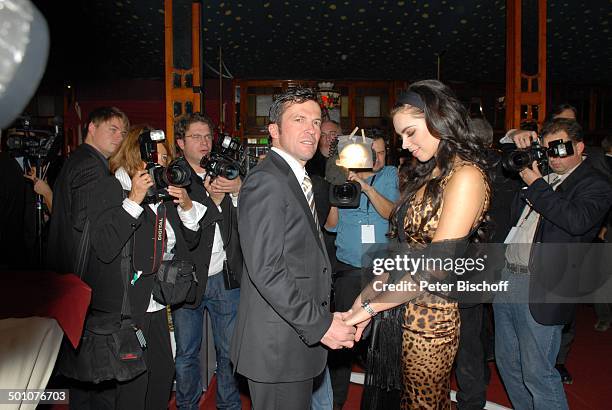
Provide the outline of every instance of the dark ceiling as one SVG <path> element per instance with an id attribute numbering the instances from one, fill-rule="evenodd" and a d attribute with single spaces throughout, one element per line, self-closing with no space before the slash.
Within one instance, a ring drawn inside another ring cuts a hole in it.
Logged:
<path id="1" fill-rule="evenodd" d="M 443 80 L 465 82 L 505 82 L 505 0 L 396 0 L 258 1 L 203 1 L 203 30 L 204 60 L 218 68 L 218 50 L 221 45 L 226 66 L 235 78 L 320 79 L 394 79 L 411 80 L 436 76 L 437 54 L 441 54 L 441 76 Z M 47 18 L 50 26 L 52 45 L 46 81 L 79 80 L 93 81 L 117 78 L 163 78 L 164 63 L 164 0 L 105 0 L 61 1 L 40 0 L 34 2 Z M 548 0 L 548 75 L 551 82 L 611 84 L 612 44 L 609 23 L 612 12 L 611 0 Z M 531 72 L 535 66 L 537 15 L 537 0 L 524 0 L 524 49 L 525 67 Z M 175 0 L 175 16 L 190 14 L 191 0 Z M 214 77 L 214 73 L 206 67 L 205 76 Z M 180 24 L 185 35 L 187 24 Z"/>

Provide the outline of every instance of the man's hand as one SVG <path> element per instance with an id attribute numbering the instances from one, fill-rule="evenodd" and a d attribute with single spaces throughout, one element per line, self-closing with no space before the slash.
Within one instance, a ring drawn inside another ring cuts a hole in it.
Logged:
<path id="1" fill-rule="evenodd" d="M 542 177 L 542 175 L 539 170 L 538 168 L 537 161 L 535 161 L 531 164 L 531 168 L 527 167 L 521 171 L 520 170 L 519 175 L 528 186 L 529 186 L 536 180 Z"/>
<path id="2" fill-rule="evenodd" d="M 372 189 L 372 187 L 366 182 L 358 176 L 355 172 L 351 171 L 349 171 L 348 175 L 347 180 L 352 181 L 359 183 L 363 192 L 367 194 L 370 189 Z"/>
<path id="3" fill-rule="evenodd" d="M 217 193 L 230 193 L 234 195 L 238 193 L 241 187 L 241 179 L 242 178 L 238 177 L 232 180 L 219 176 L 213 180 L 211 184 L 211 188 Z"/>
<path id="4" fill-rule="evenodd" d="M 154 185 L 152 178 L 146 170 L 138 171 L 133 177 L 131 181 L 132 183 L 132 187 L 128 196 L 128 198 L 138 204 L 141 204 L 145 197 L 148 189 Z"/>
<path id="5" fill-rule="evenodd" d="M 359 320 L 353 313 L 353 308 L 346 312 L 342 312 L 341 315 L 342 319 L 346 324 L 355 326 L 356 328 L 355 339 L 355 343 L 361 340 L 365 328 L 369 325 L 371 321 L 371 317 L 369 317 L 365 320 L 361 322 L 357 323 L 355 322 Z"/>
<path id="6" fill-rule="evenodd" d="M 187 192 L 184 188 L 169 186 L 167 189 L 170 195 L 176 198 L 173 202 L 181 207 L 184 211 L 188 211 L 193 207 L 192 201 Z"/>
<path id="7" fill-rule="evenodd" d="M 341 313 L 334 313 L 333 322 L 321 340 L 321 343 L 332 349 L 338 349 L 346 347 L 352 348 L 354 344 L 356 331 L 355 327 L 346 325 L 343 321 Z"/>
<path id="8" fill-rule="evenodd" d="M 220 205 L 222 201 L 225 196 L 225 192 L 219 192 L 212 187 L 210 175 L 209 177 L 208 174 L 204 180 L 204 186 L 206 190 L 209 194 L 211 198 L 216 205 Z"/>
<path id="9" fill-rule="evenodd" d="M 524 149 L 530 147 L 533 141 L 537 140 L 537 133 L 533 131 L 519 130 L 512 137 L 515 144 L 519 149 Z"/>

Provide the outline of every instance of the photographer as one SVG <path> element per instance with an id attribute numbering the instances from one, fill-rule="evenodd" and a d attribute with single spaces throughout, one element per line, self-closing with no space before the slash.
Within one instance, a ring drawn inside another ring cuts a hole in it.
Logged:
<path id="1" fill-rule="evenodd" d="M 216 402 L 218 408 L 241 409 L 241 404 L 237 384 L 230 362 L 229 349 L 240 297 L 239 282 L 242 270 L 242 257 L 237 228 L 237 195 L 241 185 L 240 177 L 231 180 L 221 176 L 210 178 L 200 164 L 203 157 L 209 158 L 212 148 L 214 126 L 211 119 L 203 114 L 195 113 L 180 119 L 175 126 L 176 143 L 192 169 L 191 183 L 189 188 L 191 197 L 204 205 L 206 209 L 206 215 L 200 222 L 202 236 L 199 246 L 191 253 L 196 266 L 198 283 L 195 302 L 185 304 L 173 310 L 173 318 L 177 348 L 176 355 L 176 400 L 178 409 L 197 409 L 203 389 L 201 376 L 200 349 L 202 340 L 204 311 L 208 310 L 211 320 L 217 363 L 217 391 Z"/>
<path id="2" fill-rule="evenodd" d="M 556 119 L 545 124 L 541 132 L 543 147 L 548 148 L 546 158 L 552 172 L 543 177 L 536 160 L 518 173 L 527 187 L 518 192 L 511 207 L 513 226 L 506 238 L 506 265 L 502 273 L 503 280 L 508 280 L 510 292 L 498 295 L 494 307 L 496 343 L 496 362 L 514 408 L 568 408 L 560 376 L 555 367 L 555 360 L 559 349 L 563 325 L 572 320 L 575 308 L 574 304 L 534 303 L 544 299 L 546 290 L 541 284 L 556 284 L 569 294 L 578 287 L 578 277 L 564 277 L 565 266 L 569 261 L 552 254 L 536 243 L 587 243 L 592 241 L 609 207 L 612 195 L 608 180 L 581 158 L 584 148 L 582 129 L 576 121 L 567 119 Z M 531 138 L 515 138 L 516 146 L 521 149 L 532 147 L 533 133 Z M 568 155 L 560 155 L 559 146 L 568 150 Z M 576 257 L 570 251 L 564 258 Z M 515 302 L 529 299 L 529 304 Z M 549 148 L 557 148 L 551 154 Z"/>
<path id="3" fill-rule="evenodd" d="M 92 287 L 92 298 L 85 328 L 85 335 L 115 328 L 128 317 L 141 332 L 146 346 L 139 340 L 147 370 L 125 381 L 117 372 L 113 349 L 106 343 L 90 352 L 84 336 L 74 361 L 75 376 L 86 365 L 99 365 L 102 369 L 91 369 L 93 380 L 86 377 L 79 379 L 87 382 L 102 378 L 103 384 L 89 385 L 89 389 L 71 392 L 71 408 L 166 409 L 169 401 L 174 373 L 166 307 L 153 294 L 157 270 L 168 265 L 170 261 L 191 263 L 189 250 L 197 245 L 200 235 L 198 220 L 204 213 L 203 206 L 191 200 L 184 188 L 168 186 L 166 191 L 173 200 L 161 201 L 151 191 L 158 188 L 147 168 L 156 163 L 166 167 L 171 156 L 167 143 L 156 142 L 157 158 L 143 158 L 142 149 L 144 137 L 149 139 L 150 131 L 143 127 L 136 127 L 131 130 L 110 160 L 110 170 L 115 175 L 100 179 L 92 191 L 87 213 L 90 224 L 91 247 L 88 268 L 84 279 Z M 129 310 L 123 305 L 127 301 Z M 154 231 L 160 234 L 151 236 Z"/>
<path id="4" fill-rule="evenodd" d="M 362 244 L 387 242 L 388 220 L 395 201 L 399 199 L 398 176 L 397 169 L 392 166 L 385 166 L 386 156 L 386 147 L 385 140 L 381 135 L 373 139 L 372 148 L 375 155 L 372 171 L 356 172 L 350 171 L 347 179 L 360 183 L 362 191 L 359 207 L 352 209 L 340 209 L 332 207 L 325 226 L 327 230 L 337 232 L 336 245 L 337 249 L 336 254 L 337 261 L 334 271 L 333 287 L 334 291 L 335 312 L 344 312 L 349 310 L 362 289 L 361 267 L 362 263 Z M 330 353 L 328 362 L 332 384 L 334 400 L 334 406 L 341 408 L 347 398 L 352 362 L 355 355 L 353 350 L 344 349 Z"/>
<path id="5" fill-rule="evenodd" d="M 91 191 L 102 178 L 109 175 L 108 158 L 115 153 L 127 132 L 129 125 L 128 117 L 116 107 L 102 107 L 94 110 L 90 113 L 87 123 L 87 132 L 85 140 L 72 154 L 63 167 L 54 185 L 54 200 L 53 209 L 50 220 L 47 254 L 47 264 L 49 268 L 61 273 L 74 273 L 77 261 L 77 248 L 81 240 L 87 212 L 87 205 L 91 197 Z"/>

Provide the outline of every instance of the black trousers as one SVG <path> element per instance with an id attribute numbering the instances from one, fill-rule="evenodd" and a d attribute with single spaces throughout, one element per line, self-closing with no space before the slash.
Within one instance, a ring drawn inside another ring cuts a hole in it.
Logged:
<path id="1" fill-rule="evenodd" d="M 147 367 L 147 371 L 134 379 L 126 382 L 109 381 L 98 384 L 75 382 L 70 386 L 70 409 L 88 410 L 125 409 L 136 410 L 141 409 L 151 410 L 158 409 L 163 410 L 167 409 L 172 387 L 174 375 L 174 369 L 166 309 L 133 317 L 133 321 L 141 328 L 147 342 L 147 347 L 144 356 Z"/>
<path id="2" fill-rule="evenodd" d="M 312 398 L 313 386 L 313 379 L 309 379 L 304 381 L 281 383 L 264 383 L 248 379 L 250 395 L 253 410 L 310 410 Z"/>
<path id="3" fill-rule="evenodd" d="M 358 351 L 365 346 L 363 343 L 358 343 L 353 349 L 347 349 L 331 350 L 328 355 L 328 364 L 333 393 L 333 400 L 335 404 L 343 405 L 347 399 L 353 360 L 356 356 Z M 333 286 L 334 290 L 334 301 L 335 307 L 334 311 L 339 312 L 343 312 L 349 310 L 362 289 L 361 269 L 353 269 L 337 273 Z M 350 268 L 350 265 L 346 265 L 339 263 L 337 265 L 342 265 Z"/>
<path id="4" fill-rule="evenodd" d="M 479 410 L 484 408 L 486 401 L 487 380 L 486 373 L 487 364 L 486 362 L 485 347 L 483 341 L 483 305 L 479 304 L 474 306 L 459 309 L 461 319 L 459 348 L 456 357 L 455 366 L 455 374 L 458 386 L 457 399 L 457 408 L 461 410 Z"/>

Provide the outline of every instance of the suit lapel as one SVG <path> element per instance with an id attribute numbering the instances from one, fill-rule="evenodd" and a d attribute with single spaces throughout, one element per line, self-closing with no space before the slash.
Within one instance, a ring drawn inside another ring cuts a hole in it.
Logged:
<path id="1" fill-rule="evenodd" d="M 314 217 L 311 211 L 303 191 L 296 178 L 295 175 L 289 165 L 285 162 L 283 158 L 273 151 L 270 151 L 269 156 L 272 162 L 280 172 L 281 175 L 286 178 L 291 191 L 296 198 L 302 210 L 306 215 L 309 221 L 309 225 L 319 247 L 323 252 L 323 246 L 319 231 L 315 224 Z"/>

